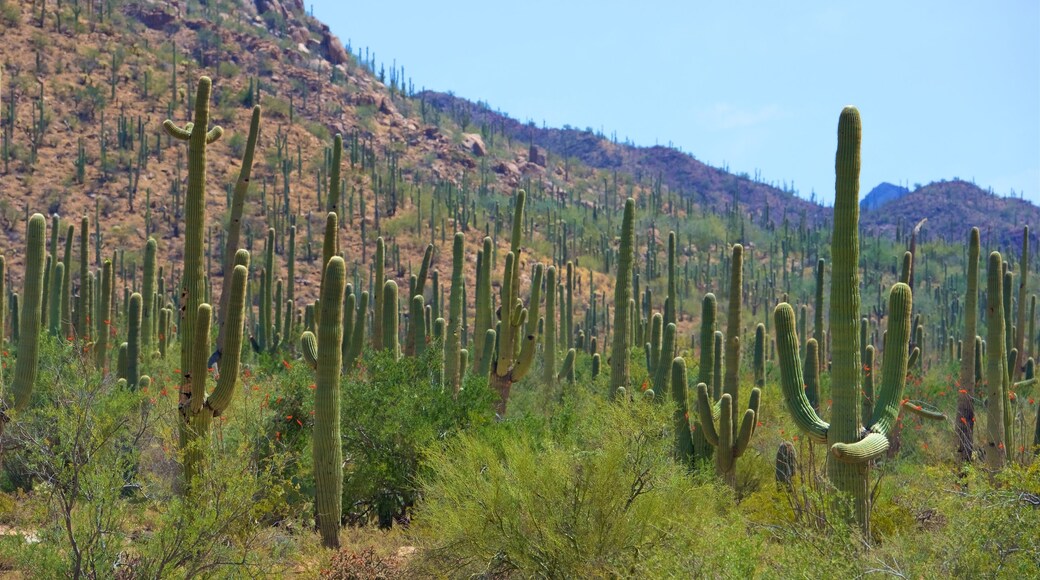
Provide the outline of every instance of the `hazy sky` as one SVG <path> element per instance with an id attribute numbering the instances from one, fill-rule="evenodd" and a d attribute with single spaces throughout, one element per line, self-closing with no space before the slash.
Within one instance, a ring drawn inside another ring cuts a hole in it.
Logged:
<path id="1" fill-rule="evenodd" d="M 673 144 L 703 161 L 778 182 L 793 182 L 802 195 L 832 200 L 837 117 L 844 104 L 858 105 L 864 122 L 862 193 L 882 181 L 909 184 L 961 177 L 1005 195 L 1012 189 L 1040 203 L 1040 4 L 1037 0 L 836 2 L 820 0 L 792 2 L 642 0 L 638 2 L 542 0 L 502 3 L 485 0 L 358 2 L 307 0 L 315 15 L 355 49 L 367 47 L 388 67 L 395 59 L 415 85 L 485 102 L 517 119 L 555 126 L 590 127 L 642 145 Z"/>

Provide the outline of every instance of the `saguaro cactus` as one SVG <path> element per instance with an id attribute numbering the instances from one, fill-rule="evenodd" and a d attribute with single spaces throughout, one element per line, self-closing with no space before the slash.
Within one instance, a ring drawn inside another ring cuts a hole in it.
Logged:
<path id="1" fill-rule="evenodd" d="M 153 341 L 156 330 L 156 323 L 154 313 L 158 310 L 155 306 L 156 280 L 156 265 L 157 243 L 155 239 L 150 237 L 146 244 L 144 256 L 142 291 L 142 307 L 141 324 L 142 328 L 141 341 L 141 350 L 145 357 L 150 357 L 153 352 Z"/>
<path id="2" fill-rule="evenodd" d="M 456 232 L 453 241 L 452 268 L 452 282 L 449 301 L 449 313 L 447 333 L 444 342 L 444 363 L 445 387 L 450 389 L 454 393 L 458 393 L 461 387 L 460 353 L 462 346 L 461 340 L 462 326 L 464 275 L 464 245 L 465 237 L 462 232 Z"/>
<path id="3" fill-rule="evenodd" d="M 957 419 L 955 426 L 958 442 L 958 451 L 960 459 L 965 462 L 971 461 L 974 451 L 974 425 L 975 421 L 974 400 L 976 384 L 975 379 L 975 349 L 971 347 L 977 335 L 978 287 L 980 248 L 980 234 L 978 228 L 972 228 L 969 241 L 968 261 L 966 270 L 967 286 L 964 309 L 965 331 L 963 343 L 968 348 L 962 348 L 959 391 L 957 411 Z"/>
<path id="4" fill-rule="evenodd" d="M 859 288 L 859 249 L 858 232 L 861 123 L 859 113 L 855 108 L 845 107 L 839 121 L 836 161 L 836 195 L 832 241 L 832 282 L 830 292 L 831 375 L 832 421 L 829 425 L 819 417 L 806 399 L 793 309 L 789 304 L 781 303 L 774 312 L 777 349 L 780 362 L 782 385 L 787 406 L 799 428 L 813 441 L 828 444 L 832 457 L 828 464 L 828 477 L 838 491 L 852 498 L 854 508 L 849 517 L 859 523 L 868 538 L 870 530 L 870 503 L 869 470 L 872 461 L 883 456 L 889 447 L 889 435 L 898 417 L 907 368 L 912 298 L 909 286 L 898 282 L 890 291 L 888 313 L 889 317 L 880 385 L 876 404 L 869 424 L 861 423 L 861 354 L 859 342 L 860 299 Z"/>
<path id="5" fill-rule="evenodd" d="M 12 407 L 15 411 L 23 411 L 29 404 L 38 371 L 39 359 L 39 345 L 42 322 L 43 294 L 43 279 L 45 268 L 46 218 L 40 214 L 34 214 L 29 220 L 27 226 L 25 265 L 25 275 L 22 292 L 18 299 L 18 352 L 11 388 L 13 395 L 13 403 L 3 402 L 3 409 L 0 413 L 0 434 L 10 418 L 6 411 Z"/>
<path id="6" fill-rule="evenodd" d="M 742 265 L 743 247 L 736 243 L 732 249 L 732 257 L 730 267 L 730 294 L 727 309 L 727 328 L 723 393 L 714 404 L 709 400 L 708 386 L 701 382 L 697 387 L 700 418 L 705 437 L 710 444 L 716 447 L 716 466 L 718 474 L 731 485 L 736 486 L 736 460 L 743 455 L 756 428 L 760 402 L 761 392 L 757 386 L 751 390 L 748 406 L 740 419 L 736 406 L 739 396 L 739 366 L 740 362 L 742 295 L 743 288 Z M 718 417 L 718 427 L 714 424 Z"/>
<path id="7" fill-rule="evenodd" d="M 490 366 L 494 348 L 494 335 L 489 333 L 494 333 L 491 274 L 491 265 L 493 257 L 493 240 L 489 237 L 484 237 L 482 249 L 478 251 L 477 262 L 475 303 L 474 354 L 474 368 L 478 373 L 486 374 Z M 486 346 L 487 336 L 492 336 L 490 348 Z M 485 353 L 492 353 L 491 356 L 485 356 Z"/>
<path id="8" fill-rule="evenodd" d="M 232 196 L 222 270 L 225 276 L 234 269 L 234 260 L 240 244 L 242 218 L 246 197 L 248 193 L 255 150 L 260 127 L 261 109 L 259 105 L 255 105 L 252 112 L 250 127 L 245 150 Z M 230 289 L 228 284 L 222 284 L 217 315 L 217 321 L 219 329 L 214 361 L 219 363 L 226 338 L 225 324 L 228 305 L 230 298 Z M 145 293 L 145 316 L 149 317 L 148 310 L 152 299 L 147 294 L 147 274 L 146 272 Z M 149 325 L 145 324 L 145 330 Z"/>
<path id="9" fill-rule="evenodd" d="M 136 292 L 131 295 L 128 307 L 128 323 L 126 380 L 129 388 L 134 388 L 138 386 L 140 375 L 140 365 L 142 334 L 142 310 L 143 304 L 142 295 Z"/>
<path id="10" fill-rule="evenodd" d="M 992 470 L 999 470 L 1004 466 L 1006 459 L 1007 432 L 1005 418 L 1007 404 L 1008 378 L 1004 301 L 999 298 L 1003 293 L 1002 257 L 999 252 L 992 252 L 988 258 L 987 311 L 986 369 L 987 391 L 987 439 L 985 443 L 986 464 Z"/>
<path id="11" fill-rule="evenodd" d="M 700 349 L 697 383 L 702 383 L 710 387 L 715 384 L 716 348 L 716 335 L 715 328 L 717 313 L 717 300 L 714 294 L 708 293 L 702 298 L 701 324 L 699 345 Z M 687 413 L 690 420 L 694 450 L 694 461 L 702 461 L 711 459 L 715 449 L 705 438 L 703 425 L 701 427 L 697 400 L 688 398 L 687 402 L 688 406 Z"/>
<path id="12" fill-rule="evenodd" d="M 632 295 L 632 284 L 634 251 L 635 203 L 632 198 L 628 198 L 625 204 L 618 257 L 618 275 L 615 282 L 613 338 L 610 362 L 611 367 L 610 396 L 617 397 L 619 388 L 628 390 L 630 382 L 630 372 L 629 351 L 631 347 L 629 312 Z"/>
<path id="13" fill-rule="evenodd" d="M 537 320 L 534 325 L 528 325 L 529 316 L 537 319 L 539 306 L 543 272 L 543 266 L 539 263 L 535 268 L 531 284 L 531 294 L 526 309 L 520 297 L 520 245 L 523 228 L 526 193 L 522 190 L 517 193 L 511 239 L 511 250 L 506 257 L 501 293 L 500 320 L 497 349 L 490 374 L 490 385 L 500 395 L 496 410 L 500 417 L 504 415 L 512 383 L 522 379 L 531 368 L 537 344 Z"/>
<path id="14" fill-rule="evenodd" d="M 215 388 L 207 397 L 206 378 L 209 370 L 210 346 L 209 334 L 212 322 L 212 308 L 204 302 L 196 311 L 195 336 L 191 342 L 195 351 L 187 377 L 192 390 L 186 396 L 182 394 L 183 403 L 179 408 L 182 420 L 180 445 L 185 454 L 184 464 L 186 485 L 190 486 L 194 478 L 202 472 L 209 441 L 209 429 L 213 418 L 220 416 L 230 404 L 234 395 L 239 374 L 245 312 L 245 299 L 248 267 L 240 264 L 234 268 L 230 284 L 231 290 L 228 313 L 225 349 L 221 361 Z M 240 250 L 238 254 L 245 254 L 245 250 Z"/>
<path id="15" fill-rule="evenodd" d="M 208 76 L 199 78 L 194 111 L 194 121 L 181 128 L 176 126 L 170 119 L 163 122 L 164 131 L 173 138 L 188 143 L 188 185 L 183 207 L 185 219 L 184 236 L 184 258 L 181 286 L 181 310 L 184 314 L 180 331 L 181 341 L 181 379 L 179 405 L 183 421 L 181 438 L 184 443 L 188 438 L 185 431 L 192 416 L 198 413 L 197 407 L 202 404 L 202 400 L 192 401 L 193 393 L 204 394 L 204 389 L 192 386 L 192 369 L 196 366 L 193 357 L 195 350 L 193 342 L 197 339 L 196 325 L 202 317 L 197 315 L 205 299 L 206 287 L 204 254 L 206 227 L 205 194 L 207 146 L 217 141 L 224 132 L 218 125 L 209 130 L 209 105 L 212 83 Z M 202 375 L 198 377 L 200 384 L 204 385 L 205 371 L 208 365 L 201 365 Z M 186 481 L 190 482 L 190 472 L 186 469 Z M 208 355 L 203 363 L 208 363 Z"/>
<path id="16" fill-rule="evenodd" d="M 340 430 L 340 399 L 339 382 L 343 360 L 343 297 L 346 277 L 345 262 L 337 256 L 331 259 L 326 267 L 320 294 L 321 314 L 319 318 L 317 346 L 313 346 L 313 335 L 308 332 L 304 333 L 304 352 L 314 351 L 316 374 L 313 450 L 316 496 L 317 524 L 325 547 L 339 548 L 338 535 L 342 513 L 342 452 Z"/>
<path id="17" fill-rule="evenodd" d="M 400 355 L 399 336 L 399 295 L 397 283 L 393 280 L 386 280 L 383 287 L 382 311 L 381 315 L 383 326 L 383 348 L 391 353 L 396 360 Z"/>

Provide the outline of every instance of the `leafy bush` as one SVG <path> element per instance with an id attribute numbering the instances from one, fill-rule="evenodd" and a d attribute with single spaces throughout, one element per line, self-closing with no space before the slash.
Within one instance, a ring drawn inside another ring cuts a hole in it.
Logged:
<path id="1" fill-rule="evenodd" d="M 406 511 L 415 504 L 418 492 L 416 478 L 423 466 L 428 453 L 437 453 L 440 446 L 462 429 L 488 423 L 492 418 L 492 397 L 485 377 L 468 376 L 464 388 L 457 397 L 433 385 L 440 366 L 440 348 L 430 347 L 422 357 L 405 357 L 396 361 L 388 353 L 375 353 L 365 360 L 365 367 L 347 377 L 343 382 L 341 407 L 343 412 L 342 433 L 346 466 L 344 480 L 344 508 L 351 523 L 364 523 L 376 516 L 381 527 L 389 527 L 393 521 L 406 517 Z"/>
<path id="2" fill-rule="evenodd" d="M 416 539 L 427 546 L 418 565 L 424 573 L 454 577 L 479 574 L 554 577 L 581 577 L 750 576 L 754 570 L 756 540 L 745 538 L 745 524 L 726 491 L 713 484 L 698 484 L 670 458 L 671 437 L 661 426 L 667 423 L 665 406 L 642 403 L 608 404 L 599 396 L 581 396 L 565 405 L 541 436 L 521 424 L 508 424 L 465 435 L 431 457 L 431 473 L 422 479 L 424 500 L 415 517 Z"/>

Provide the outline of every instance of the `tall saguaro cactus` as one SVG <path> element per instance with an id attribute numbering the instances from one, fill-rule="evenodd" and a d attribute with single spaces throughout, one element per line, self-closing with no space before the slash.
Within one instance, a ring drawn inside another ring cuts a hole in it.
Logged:
<path id="1" fill-rule="evenodd" d="M 464 282 L 464 245 L 465 237 L 462 232 L 456 232 L 453 241 L 452 268 L 452 284 L 450 292 L 448 326 L 444 343 L 444 362 L 445 386 L 456 394 L 461 388 L 461 376 L 460 360 L 462 345 L 461 337 L 462 333 L 463 294 Z"/>
<path id="2" fill-rule="evenodd" d="M 163 125 L 165 132 L 173 138 L 188 143 L 188 186 L 183 208 L 185 218 L 184 237 L 184 259 L 181 286 L 182 327 L 179 333 L 181 337 L 181 379 L 179 405 L 185 425 L 196 407 L 196 402 L 192 400 L 193 393 L 199 391 L 192 384 L 193 355 L 195 351 L 193 343 L 197 338 L 196 325 L 201 317 L 197 315 L 205 299 L 206 287 L 204 254 L 206 227 L 206 202 L 205 198 L 207 146 L 217 141 L 224 132 L 218 125 L 209 130 L 209 104 L 212 86 L 211 79 L 204 76 L 199 79 L 194 110 L 194 121 L 178 128 L 171 120 L 166 120 Z M 198 379 L 204 385 L 205 374 Z"/>
<path id="3" fill-rule="evenodd" d="M 840 115 L 836 161 L 836 194 L 832 243 L 832 282 L 830 290 L 831 379 L 832 420 L 829 424 L 820 419 L 805 396 L 794 310 L 789 304 L 781 303 L 774 312 L 777 349 L 780 361 L 781 382 L 787 406 L 799 428 L 812 440 L 827 444 L 832 456 L 828 464 L 828 477 L 838 491 L 850 497 L 854 508 L 849 517 L 860 524 L 869 537 L 871 501 L 869 471 L 872 461 L 883 456 L 889 447 L 889 435 L 897 420 L 906 376 L 912 302 L 911 290 L 907 284 L 897 282 L 890 291 L 888 312 L 889 316 L 880 385 L 870 422 L 864 425 L 861 419 L 861 357 L 859 331 L 860 310 L 858 221 L 861 124 L 859 111 L 847 106 Z"/>
<path id="4" fill-rule="evenodd" d="M 632 299 L 632 284 L 634 253 L 635 203 L 632 198 L 628 198 L 625 204 L 618 256 L 618 273 L 615 283 L 613 338 L 610 363 L 611 367 L 610 396 L 617 396 L 618 389 L 628 389 L 630 385 L 630 370 L 629 351 L 631 347 L 630 326 L 630 308 L 629 304 Z"/>
<path id="5" fill-rule="evenodd" d="M 343 318 L 343 296 L 345 289 L 346 273 L 344 260 L 337 256 L 331 259 L 326 267 L 320 294 L 321 315 L 319 319 L 316 355 L 315 412 L 313 451 L 316 491 L 317 524 L 325 547 L 339 548 L 338 535 L 342 510 L 342 452 L 340 432 L 340 400 L 339 381 L 342 367 Z"/>
<path id="6" fill-rule="evenodd" d="M 957 412 L 958 418 L 955 426 L 958 442 L 958 451 L 960 459 L 965 462 L 971 461 L 974 451 L 974 426 L 975 420 L 974 399 L 976 386 L 975 375 L 975 350 L 971 345 L 975 342 L 977 331 L 978 285 L 980 250 L 980 234 L 978 228 L 972 228 L 969 241 L 968 263 L 966 268 L 967 278 L 967 286 L 964 310 L 965 331 L 961 356 L 960 382 Z"/>
<path id="7" fill-rule="evenodd" d="M 29 220 L 27 226 L 25 265 L 25 276 L 23 282 L 23 289 L 19 299 L 18 318 L 18 352 L 11 388 L 14 403 L 3 402 L 3 408 L 0 412 L 0 434 L 10 418 L 7 414 L 8 408 L 17 411 L 25 410 L 31 400 L 39 365 L 39 345 L 42 322 L 43 296 L 43 280 L 45 268 L 45 254 L 46 218 L 40 214 L 34 214 Z"/>
<path id="8" fill-rule="evenodd" d="M 1008 384 L 1008 365 L 1005 322 L 1004 301 L 999 298 L 1003 293 L 1002 257 L 999 252 L 992 252 L 988 258 L 987 271 L 987 331 L 986 350 L 987 410 L 987 440 L 985 444 L 986 465 L 992 470 L 999 470 L 1004 466 L 1006 459 L 1007 429 L 1005 424 Z"/>

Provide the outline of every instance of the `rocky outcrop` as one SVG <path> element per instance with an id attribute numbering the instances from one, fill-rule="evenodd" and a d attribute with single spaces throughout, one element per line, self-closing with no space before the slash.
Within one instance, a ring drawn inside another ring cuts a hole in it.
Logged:
<path id="1" fill-rule="evenodd" d="M 470 133 L 462 134 L 462 148 L 467 151 L 478 157 L 483 157 L 488 153 L 484 142 L 482 138 L 479 134 Z"/>

